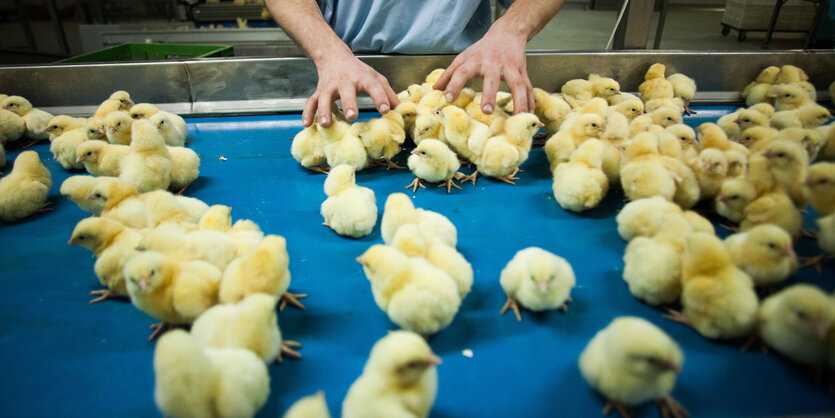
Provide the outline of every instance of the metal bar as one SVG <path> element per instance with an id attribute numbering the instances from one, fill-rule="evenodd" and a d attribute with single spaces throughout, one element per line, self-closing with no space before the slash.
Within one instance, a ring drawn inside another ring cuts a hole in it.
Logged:
<path id="1" fill-rule="evenodd" d="M 57 7 L 55 0 L 47 0 L 46 4 L 50 17 L 51 22 L 54 28 L 56 36 L 58 40 L 59 45 L 65 53 L 69 54 L 70 50 L 69 46 L 60 16 L 58 12 Z"/>
<path id="2" fill-rule="evenodd" d="M 315 90 L 318 80 L 314 65 L 306 58 L 228 58 L 153 62 L 22 66 L 0 67 L 0 92 L 26 96 L 37 106 L 56 113 L 87 115 L 113 91 L 122 89 L 130 91 L 136 101 L 156 103 L 164 109 L 183 114 L 237 114 L 300 111 L 306 99 Z M 682 72 L 696 79 L 699 88 L 693 103 L 740 103 L 740 91 L 766 66 L 791 64 L 803 68 L 820 91 L 817 96 L 822 100 L 829 98 L 825 88 L 835 80 L 835 51 L 826 51 L 742 52 L 631 51 L 578 53 L 535 52 L 528 55 L 527 68 L 533 85 L 549 91 L 558 91 L 565 82 L 594 72 L 618 79 L 624 91 L 636 91 L 649 65 L 659 61 L 666 64 L 668 73 Z M 383 74 L 397 91 L 423 79 L 432 69 L 447 66 L 454 57 L 450 55 L 436 56 L 364 56 L 360 58 Z M 480 80 L 472 80 L 469 85 L 480 90 Z"/>
<path id="3" fill-rule="evenodd" d="M 654 42 L 653 49 L 659 49 L 663 32 L 665 22 L 669 6 L 669 0 L 662 0 L 660 14 L 656 31 Z"/>
<path id="4" fill-rule="evenodd" d="M 31 27 L 29 17 L 24 4 L 22 0 L 14 0 L 15 8 L 17 9 L 19 22 L 21 25 L 26 39 L 27 45 L 29 49 L 36 50 L 37 46 Z"/>
<path id="5" fill-rule="evenodd" d="M 629 0 L 624 18 L 621 22 L 613 44 L 613 49 L 646 49 L 653 10 L 654 0 Z"/>
<path id="6" fill-rule="evenodd" d="M 775 8 L 774 8 L 768 28 L 764 42 L 764 47 L 768 47 L 773 35 L 781 9 L 783 5 L 787 0 L 776 0 Z"/>
<path id="7" fill-rule="evenodd" d="M 823 1 L 812 1 L 812 2 L 816 9 L 816 11 L 813 24 L 808 33 L 806 39 L 804 46 L 804 49 L 808 49 L 810 46 L 817 31 L 817 29 L 822 19 L 826 5 Z"/>

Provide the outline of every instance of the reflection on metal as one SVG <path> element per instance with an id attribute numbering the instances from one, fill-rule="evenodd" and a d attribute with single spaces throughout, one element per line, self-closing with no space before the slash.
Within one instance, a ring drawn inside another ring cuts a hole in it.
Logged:
<path id="1" fill-rule="evenodd" d="M 219 59 L 103 64 L 86 64 L 0 67 L 0 92 L 25 96 L 38 106 L 54 113 L 88 115 L 110 92 L 121 89 L 129 91 L 136 101 L 156 103 L 166 110 L 189 115 L 300 112 L 307 98 L 316 90 L 317 72 L 311 61 L 303 58 Z M 682 72 L 696 79 L 699 88 L 694 103 L 740 103 L 739 93 L 765 66 L 792 64 L 803 68 L 809 75 L 812 83 L 823 91 L 834 80 L 835 52 L 692 52 L 686 51 L 622 52 L 564 53 L 545 52 L 529 54 L 527 64 L 532 85 L 555 92 L 567 81 L 594 72 L 620 80 L 623 91 L 636 91 L 648 67 L 655 62 L 666 63 L 668 73 Z M 454 56 L 368 56 L 360 58 L 386 76 L 395 90 L 401 90 L 412 83 L 420 82 L 432 69 L 447 66 Z M 364 109 L 372 108 L 368 99 L 359 103 Z M 819 100 L 828 99 L 828 92 L 820 91 Z M 480 88 L 480 80 L 472 80 L 471 87 Z"/>
<path id="2" fill-rule="evenodd" d="M 628 2 L 622 18 L 618 21 L 613 40 L 612 49 L 616 50 L 631 49 L 645 49 L 647 45 L 647 41 L 651 24 L 654 4 L 654 0 L 623 0 Z"/>

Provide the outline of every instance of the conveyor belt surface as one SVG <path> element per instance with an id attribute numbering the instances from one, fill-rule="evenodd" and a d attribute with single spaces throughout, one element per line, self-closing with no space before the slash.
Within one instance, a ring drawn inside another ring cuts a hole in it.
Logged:
<path id="1" fill-rule="evenodd" d="M 459 249 L 475 268 L 475 283 L 451 326 L 433 337 L 429 344 L 444 360 L 439 369 L 439 392 L 432 417 L 505 417 L 598 416 L 605 401 L 584 382 L 577 367 L 577 357 L 591 337 L 618 315 L 637 315 L 654 322 L 679 342 L 685 354 L 685 365 L 673 395 L 695 416 L 757 416 L 835 412 L 835 398 L 829 397 L 824 386 L 815 386 L 805 370 L 791 365 L 776 354 L 742 353 L 738 344 L 708 342 L 691 329 L 661 318 L 662 312 L 633 299 L 621 277 L 625 244 L 616 233 L 615 210 L 622 206 L 622 193 L 611 192 L 599 208 L 579 215 L 562 210 L 554 200 L 544 151 L 536 148 L 524 166 L 516 187 L 481 177 L 476 187 L 465 185 L 450 195 L 438 188 L 419 189 L 414 196 L 415 205 L 447 215 L 459 229 Z M 278 316 L 285 338 L 302 341 L 304 360 L 289 359 L 269 367 L 272 392 L 259 417 L 277 417 L 298 398 L 324 389 L 333 416 L 339 416 L 341 402 L 351 383 L 360 374 L 372 344 L 394 326 L 372 300 L 370 286 L 355 258 L 371 245 L 382 242 L 378 225 L 370 236 L 357 240 L 342 238 L 320 224 L 319 206 L 325 197 L 322 187 L 325 176 L 305 171 L 290 155 L 290 140 L 302 126 L 297 115 L 188 119 L 192 147 L 202 156 L 201 176 L 185 193 L 211 204 L 229 204 L 234 219 L 251 218 L 266 232 L 287 237 L 293 291 L 308 293 L 305 312 L 288 307 Z M 76 222 L 88 215 L 58 194 L 61 182 L 69 175 L 53 160 L 46 144 L 34 147 L 53 174 L 52 206 L 56 209 L 0 229 L 0 358 L 4 363 L 0 388 L 0 415 L 8 417 L 51 416 L 125 417 L 158 415 L 153 399 L 153 344 L 146 341 L 152 319 L 126 302 L 109 301 L 88 307 L 88 292 L 99 287 L 93 271 L 94 258 L 87 250 L 66 243 Z M 506 297 L 498 282 L 500 271 L 519 249 L 537 245 L 566 258 L 574 268 L 578 283 L 568 312 L 524 313 L 521 324 L 510 314 L 498 316 Z M 357 183 L 375 190 L 381 216 L 386 195 L 403 189 L 413 178 L 408 170 L 388 171 L 376 168 L 357 173 Z M 807 281 L 832 291 L 834 273 L 831 261 L 820 275 L 812 269 L 802 270 L 790 282 Z M 702 107 L 684 121 L 693 126 L 731 111 L 730 107 Z M 804 237 L 799 244 L 800 256 L 818 253 L 816 242 Z M 657 408 L 649 404 L 638 410 L 638 416 L 658 416 Z M 807 228 L 813 227 L 814 212 L 806 215 Z M 473 350 L 472 359 L 461 355 L 464 349 Z M 9 153 L 10 164 L 18 152 Z"/>

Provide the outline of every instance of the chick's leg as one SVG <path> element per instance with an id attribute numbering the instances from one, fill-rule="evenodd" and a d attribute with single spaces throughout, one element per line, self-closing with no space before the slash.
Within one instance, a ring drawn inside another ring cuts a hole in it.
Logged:
<path id="1" fill-rule="evenodd" d="M 802 269 L 810 267 L 815 267 L 815 268 L 819 274 L 822 273 L 823 263 L 830 257 L 826 254 L 822 254 L 817 256 L 809 258 L 804 258 L 805 263 L 799 267 Z"/>
<path id="2" fill-rule="evenodd" d="M 299 309 L 303 310 L 305 309 L 304 305 L 300 303 L 298 299 L 306 298 L 308 294 L 297 294 L 286 292 L 281 296 L 281 302 L 279 306 L 279 311 L 283 311 L 284 308 L 289 304 Z"/>
<path id="3" fill-rule="evenodd" d="M 508 294 L 508 299 L 503 307 L 500 312 L 500 315 L 504 315 L 508 310 L 508 309 L 512 309 L 514 312 L 518 322 L 522 321 L 519 305 L 517 301 L 512 297 Z"/>
<path id="4" fill-rule="evenodd" d="M 656 404 L 657 404 L 663 417 L 684 418 L 689 417 L 689 412 L 677 401 L 671 396 L 666 397 L 661 399 L 656 400 Z"/>
<path id="5" fill-rule="evenodd" d="M 319 166 L 315 167 L 309 167 L 308 169 L 315 172 L 323 174 L 328 174 L 329 172 L 328 168 L 318 167 Z"/>
<path id="6" fill-rule="evenodd" d="M 563 305 L 558 308 L 564 312 L 568 312 L 568 308 L 567 304 L 569 303 L 573 303 L 573 299 L 569 296 L 568 296 L 565 301 Z"/>
<path id="7" fill-rule="evenodd" d="M 479 172 L 477 168 L 473 173 L 469 175 L 463 176 L 460 180 L 462 184 L 468 182 L 468 181 L 472 181 L 472 183 L 475 187 L 477 178 Z"/>
<path id="8" fill-rule="evenodd" d="M 685 314 L 679 311 L 669 308 L 665 310 L 669 313 L 661 316 L 664 318 L 676 322 L 686 325 L 690 326 L 689 321 Z"/>
<path id="9" fill-rule="evenodd" d="M 382 160 L 382 164 L 386 166 L 386 170 L 395 169 L 405 169 L 406 167 L 401 166 L 397 164 L 391 160 L 387 158 L 383 158 Z"/>
<path id="10" fill-rule="evenodd" d="M 301 343 L 291 340 L 284 340 L 282 344 L 281 348 L 277 357 L 277 361 L 282 364 L 283 360 L 283 355 L 287 355 L 292 357 L 302 359 L 302 354 L 295 350 L 297 348 L 301 348 Z"/>
<path id="11" fill-rule="evenodd" d="M 632 412 L 631 407 L 619 401 L 609 400 L 605 406 L 602 412 L 603 415 L 609 415 L 614 408 L 623 418 L 632 418 Z"/>
<path id="12" fill-rule="evenodd" d="M 154 330 L 150 336 L 149 335 L 148 341 L 152 341 L 172 327 L 172 324 L 163 321 L 150 326 L 150 329 Z"/>
<path id="13" fill-rule="evenodd" d="M 415 178 L 409 185 L 408 185 L 404 188 L 407 189 L 412 188 L 414 194 L 416 192 L 418 187 L 425 189 L 426 188 L 421 182 L 420 178 L 416 177 Z"/>
<path id="14" fill-rule="evenodd" d="M 46 201 L 37 211 L 36 209 L 35 213 L 40 213 L 52 211 L 55 209 L 50 207 L 49 206 L 53 203 L 50 201 Z"/>
<path id="15" fill-rule="evenodd" d="M 125 296 L 117 294 L 109 289 L 104 289 L 100 290 L 92 291 L 90 293 L 91 296 L 99 296 L 89 301 L 90 305 L 112 299 L 124 299 Z"/>
<path id="16" fill-rule="evenodd" d="M 461 191 L 461 187 L 454 183 L 453 179 L 448 179 L 448 180 L 438 185 L 438 187 L 446 187 L 448 195 L 450 192 L 451 194 L 451 188 L 455 188 Z"/>

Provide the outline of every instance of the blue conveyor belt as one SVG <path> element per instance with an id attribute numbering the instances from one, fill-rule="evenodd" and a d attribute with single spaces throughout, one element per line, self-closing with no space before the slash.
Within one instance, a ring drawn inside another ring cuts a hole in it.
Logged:
<path id="1" fill-rule="evenodd" d="M 576 364 L 581 350 L 594 334 L 618 315 L 639 315 L 658 325 L 679 342 L 687 359 L 673 395 L 695 416 L 754 416 L 835 412 L 835 400 L 807 377 L 806 372 L 772 353 L 740 352 L 738 345 L 707 341 L 690 328 L 662 319 L 661 312 L 633 299 L 621 277 L 625 244 L 616 233 L 615 210 L 623 205 L 621 193 L 612 192 L 599 208 L 580 214 L 566 212 L 554 201 L 545 153 L 537 148 L 525 164 L 516 187 L 485 178 L 450 195 L 438 188 L 419 189 L 414 196 L 415 205 L 447 215 L 459 229 L 459 249 L 475 268 L 475 283 L 451 326 L 431 339 L 430 344 L 445 362 L 439 368 L 439 392 L 432 417 L 503 417 L 598 416 L 605 401 L 582 380 Z M 304 360 L 291 359 L 269 366 L 272 392 L 259 417 L 278 417 L 298 398 L 324 389 L 333 416 L 339 416 L 342 398 L 361 371 L 372 344 L 394 326 L 372 300 L 370 286 L 355 258 L 371 245 L 382 242 L 378 225 L 370 236 L 357 240 L 342 238 L 320 224 L 319 206 L 325 197 L 322 187 L 325 176 L 304 170 L 290 155 L 290 140 L 300 128 L 300 115 L 188 119 L 192 146 L 202 157 L 201 176 L 185 193 L 211 204 L 228 204 L 234 218 L 252 218 L 264 231 L 287 237 L 293 291 L 308 293 L 305 312 L 288 307 L 278 316 L 285 338 L 302 341 Z M 153 344 L 146 341 L 153 320 L 127 302 L 109 301 L 88 307 L 88 292 L 99 287 L 93 272 L 94 259 L 87 250 L 66 243 L 76 222 L 88 215 L 58 195 L 59 185 L 69 175 L 53 160 L 47 145 L 34 146 L 53 174 L 52 205 L 55 210 L 0 229 L 0 373 L 0 417 L 84 416 L 89 417 L 141 417 L 158 415 L 153 400 Z M 511 315 L 498 316 L 506 297 L 498 283 L 500 271 L 518 249 L 537 245 L 566 258 L 575 269 L 578 284 L 568 312 L 524 313 L 522 324 Z M 387 194 L 401 191 L 413 178 L 410 172 L 374 168 L 357 174 L 357 183 L 375 190 L 381 214 Z M 833 263 L 829 263 L 821 275 L 810 269 L 799 272 L 789 283 L 800 280 L 833 290 Z M 728 107 L 701 108 L 685 121 L 694 127 L 732 110 Z M 804 237 L 798 249 L 801 256 L 818 253 L 817 243 Z M 638 409 L 639 416 L 659 416 L 654 404 Z M 473 350 L 472 359 L 461 355 L 464 349 Z M 815 226 L 809 213 L 806 227 Z"/>

